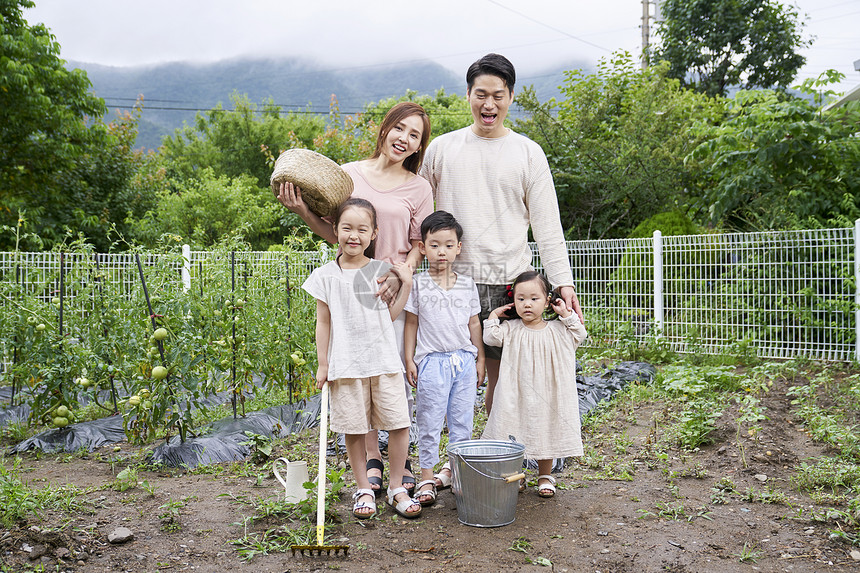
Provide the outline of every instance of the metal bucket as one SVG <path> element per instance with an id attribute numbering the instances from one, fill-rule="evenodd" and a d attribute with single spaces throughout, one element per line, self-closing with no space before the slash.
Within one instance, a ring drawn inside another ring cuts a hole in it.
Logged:
<path id="1" fill-rule="evenodd" d="M 495 527 L 507 525 L 514 521 L 524 454 L 524 445 L 513 442 L 486 440 L 468 440 L 450 444 L 447 448 L 453 475 L 452 488 L 456 501 L 459 521 L 464 524 L 477 527 Z"/>

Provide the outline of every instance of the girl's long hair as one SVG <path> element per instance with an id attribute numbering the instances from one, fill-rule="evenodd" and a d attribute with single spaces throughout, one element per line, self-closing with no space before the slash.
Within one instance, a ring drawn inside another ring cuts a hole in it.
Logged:
<path id="1" fill-rule="evenodd" d="M 377 218 L 377 213 L 373 205 L 367 200 L 360 198 L 351 197 L 338 207 L 335 213 L 333 223 L 336 235 L 339 222 L 344 212 L 350 208 L 364 209 L 370 213 L 371 217 L 372 226 L 375 231 L 378 227 Z M 363 254 L 369 258 L 374 258 L 376 239 L 374 238 L 365 250 Z M 339 260 L 342 253 L 339 253 L 336 258 L 336 262 L 340 267 Z"/>
<path id="2" fill-rule="evenodd" d="M 413 115 L 417 115 L 423 120 L 423 130 L 418 150 L 404 160 L 403 167 L 413 173 L 417 174 L 422 162 L 430 135 L 431 127 L 428 115 L 422 106 L 413 102 L 401 102 L 391 108 L 383 120 L 378 133 L 375 150 L 369 159 L 375 159 L 382 155 L 386 137 L 393 128 L 401 121 Z"/>

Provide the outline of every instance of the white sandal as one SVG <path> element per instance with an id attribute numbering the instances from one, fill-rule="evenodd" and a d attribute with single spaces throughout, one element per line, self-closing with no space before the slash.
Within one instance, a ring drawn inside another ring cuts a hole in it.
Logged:
<path id="1" fill-rule="evenodd" d="M 424 480 L 418 483 L 415 490 L 413 499 L 419 503 L 423 507 L 428 507 L 435 504 L 437 495 L 437 490 L 434 478 L 428 480 Z M 432 489 L 426 490 L 420 489 L 426 485 L 433 485 Z M 423 496 L 429 496 L 430 499 L 426 500 L 419 499 Z"/>
<path id="2" fill-rule="evenodd" d="M 548 474 L 538 475 L 538 483 L 536 487 L 539 496 L 545 498 L 551 498 L 555 496 L 556 490 L 556 486 L 555 488 L 556 481 L 554 477 Z M 549 483 L 540 484 L 540 479 L 545 479 L 549 481 Z"/>
<path id="3" fill-rule="evenodd" d="M 352 512 L 354 516 L 359 519 L 367 519 L 376 515 L 377 507 L 375 502 L 375 494 L 374 490 L 366 488 L 358 488 L 352 497 L 355 501 Z M 374 499 L 374 501 L 369 502 L 365 501 L 358 501 L 363 496 L 369 496 Z M 373 510 L 371 513 L 362 513 L 358 510 L 366 509 L 369 508 Z"/>
<path id="4" fill-rule="evenodd" d="M 422 508 L 421 504 L 410 497 L 401 501 L 396 501 L 396 496 L 401 493 L 408 494 L 410 493 L 403 487 L 399 487 L 392 489 L 389 487 L 387 491 L 388 498 L 387 500 L 389 505 L 394 509 L 396 513 L 406 518 L 411 519 L 419 517 L 422 513 L 423 508 Z M 419 511 L 415 512 L 407 512 L 406 510 L 413 506 L 419 506 Z"/>
<path id="5" fill-rule="evenodd" d="M 434 475 L 434 479 L 439 481 L 441 485 L 436 486 L 436 490 L 443 490 L 451 487 L 452 480 L 452 476 L 442 473 L 442 470 L 447 470 L 451 472 L 450 462 L 446 462 L 439 471 L 441 472 Z"/>

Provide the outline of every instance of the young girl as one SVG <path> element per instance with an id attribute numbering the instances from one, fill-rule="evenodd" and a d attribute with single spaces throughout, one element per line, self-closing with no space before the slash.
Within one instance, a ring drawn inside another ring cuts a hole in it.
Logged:
<path id="1" fill-rule="evenodd" d="M 391 108 L 380 125 L 374 153 L 367 159 L 347 164 L 342 167 L 355 183 L 352 197 L 366 199 L 374 205 L 380 217 L 380 226 L 374 258 L 393 264 L 405 261 L 414 269 L 418 267 L 423 259 L 418 247 L 421 221 L 433 211 L 433 199 L 430 184 L 417 174 L 429 140 L 431 128 L 428 115 L 421 106 L 412 102 L 400 102 Z M 301 189 L 290 183 L 282 183 L 277 196 L 281 203 L 304 220 L 313 232 L 332 243 L 336 243 L 337 239 L 330 221 L 314 214 L 302 198 Z M 384 490 L 382 457 L 376 430 L 367 433 L 366 442 L 368 457 L 367 468 L 372 489 L 380 496 Z M 400 287 L 399 281 L 388 272 L 387 279 L 379 288 L 379 295 L 387 302 L 393 299 Z M 394 324 L 401 356 L 403 355 L 403 330 L 405 318 L 402 314 Z M 408 489 L 413 489 L 416 482 L 407 459 L 402 485 Z M 404 388 L 412 411 L 412 394 L 404 380 Z"/>
<path id="2" fill-rule="evenodd" d="M 514 302 L 495 309 L 484 322 L 484 343 L 503 347 L 500 366 L 500 373 L 492 410 L 481 438 L 507 441 L 511 435 L 525 446 L 525 458 L 538 460 L 539 472 L 537 490 L 540 497 L 553 497 L 556 491 L 554 478 L 550 474 L 553 458 L 583 455 L 580 429 L 579 404 L 576 386 L 576 349 L 588 334 L 577 314 L 568 309 L 561 298 L 551 300 L 549 283 L 543 275 L 534 271 L 526 271 L 518 276 L 513 283 Z M 561 320 L 544 320 L 543 313 L 551 305 Z M 518 317 L 501 323 L 499 318 L 513 307 Z"/>
<path id="3" fill-rule="evenodd" d="M 329 383 L 331 402 L 331 430 L 345 434 L 348 458 L 357 483 L 353 513 L 358 519 L 367 519 L 376 513 L 375 495 L 367 476 L 365 435 L 371 428 L 387 430 L 389 434 L 389 455 L 391 463 L 392 483 L 400 485 L 408 450 L 410 418 L 403 386 L 403 367 L 398 351 L 392 321 L 401 313 L 410 292 L 412 277 L 411 267 L 406 262 L 392 266 L 372 258 L 377 230 L 376 210 L 364 199 L 350 198 L 336 211 L 334 228 L 341 251 L 336 260 L 314 270 L 302 287 L 317 300 L 316 342 L 319 364 L 316 376 L 318 389 Z M 388 488 L 388 501 L 399 515 L 410 518 L 419 517 L 422 507 L 410 498 L 404 487 Z M 378 278 L 390 268 L 405 285 L 389 307 L 376 295 Z"/>

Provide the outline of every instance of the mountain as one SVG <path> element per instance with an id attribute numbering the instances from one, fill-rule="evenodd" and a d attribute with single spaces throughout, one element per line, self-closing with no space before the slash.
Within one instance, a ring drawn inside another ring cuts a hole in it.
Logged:
<path id="1" fill-rule="evenodd" d="M 114 67 L 82 62 L 68 62 L 69 67 L 84 69 L 92 83 L 96 94 L 104 99 L 111 110 L 129 110 L 141 95 L 145 103 L 139 124 L 138 147 L 156 149 L 165 135 L 170 135 L 185 123 L 191 123 L 196 114 L 210 109 L 219 103 L 229 110 L 231 94 L 246 95 L 251 102 L 259 104 L 270 99 L 284 110 L 309 110 L 316 113 L 328 113 L 332 95 L 336 96 L 341 112 L 349 114 L 361 112 L 366 104 L 413 90 L 421 94 L 432 94 L 442 88 L 448 93 L 465 93 L 464 77 L 432 62 L 412 64 L 359 66 L 336 68 L 298 59 L 249 59 L 241 58 L 205 64 L 177 62 L 146 66 Z M 541 100 L 558 96 L 557 86 L 563 82 L 562 70 L 580 65 L 574 64 L 531 73 L 521 73 L 519 84 L 534 84 Z"/>

